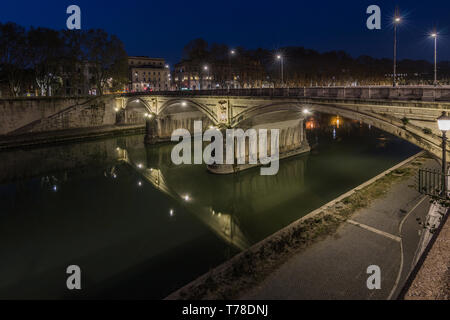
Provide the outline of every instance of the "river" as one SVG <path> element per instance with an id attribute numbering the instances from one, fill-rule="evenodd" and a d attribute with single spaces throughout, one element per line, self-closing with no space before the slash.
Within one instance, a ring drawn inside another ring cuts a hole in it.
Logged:
<path id="1" fill-rule="evenodd" d="M 261 176 L 258 167 L 233 175 L 214 175 L 207 172 L 205 165 L 173 165 L 170 159 L 171 144 L 144 147 L 142 135 L 123 137 L 55 146 L 1 152 L 0 183 L 0 298 L 76 299 L 81 298 L 141 298 L 160 299 L 243 250 L 338 196 L 416 153 L 420 150 L 407 142 L 354 121 L 323 116 L 315 124 L 307 123 L 307 136 L 314 149 L 309 153 L 281 161 L 278 174 L 274 176 Z M 76 265 L 81 268 L 82 289 L 70 291 L 66 286 L 66 267 Z"/>

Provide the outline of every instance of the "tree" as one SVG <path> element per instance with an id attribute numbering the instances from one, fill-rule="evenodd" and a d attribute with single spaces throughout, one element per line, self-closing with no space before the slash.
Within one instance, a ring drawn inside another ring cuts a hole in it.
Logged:
<path id="1" fill-rule="evenodd" d="M 83 43 L 86 59 L 94 76 L 93 81 L 97 88 L 99 95 L 102 95 L 106 87 L 119 88 L 128 82 L 128 57 L 122 42 L 115 36 L 109 36 L 104 30 L 89 30 L 84 35 Z"/>
<path id="2" fill-rule="evenodd" d="M 29 62 L 27 52 L 27 46 L 25 29 L 17 24 L 10 22 L 5 24 L 0 24 L 0 73 L 6 78 L 11 95 L 18 96 L 22 89 L 24 79 L 26 75 L 26 70 Z"/>
<path id="3" fill-rule="evenodd" d="M 52 91 L 55 92 L 61 84 L 62 64 L 65 52 L 64 42 L 59 32 L 55 30 L 44 28 L 31 28 L 28 33 L 28 44 L 30 48 L 31 59 L 34 71 L 35 71 L 35 81 L 40 90 L 40 94 L 44 96 L 48 96 L 52 95 Z"/>
<path id="4" fill-rule="evenodd" d="M 207 60 L 209 56 L 208 45 L 208 43 L 203 39 L 199 38 L 189 42 L 184 48 L 183 51 L 183 58 L 187 60 Z"/>

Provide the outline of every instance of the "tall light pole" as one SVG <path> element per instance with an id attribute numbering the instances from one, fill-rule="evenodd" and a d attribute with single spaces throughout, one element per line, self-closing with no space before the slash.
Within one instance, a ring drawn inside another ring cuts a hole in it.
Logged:
<path id="1" fill-rule="evenodd" d="M 431 34 L 431 37 L 435 38 L 434 39 L 434 86 L 437 86 L 437 39 L 438 35 L 436 31 Z"/>
<path id="2" fill-rule="evenodd" d="M 228 85 L 228 89 L 230 89 L 231 83 L 234 82 L 233 79 L 233 75 L 231 67 L 231 61 L 232 55 L 233 57 L 236 53 L 236 52 L 233 48 L 231 51 L 230 49 L 229 58 L 229 66 L 230 80 Z"/>
<path id="3" fill-rule="evenodd" d="M 450 128 L 450 117 L 446 115 L 446 112 L 442 112 L 442 114 L 437 120 L 439 129 L 442 131 L 442 186 L 442 196 L 446 198 L 447 198 L 447 179 L 446 175 L 447 173 L 446 148 L 446 133 Z"/>
<path id="4" fill-rule="evenodd" d="M 165 67 L 167 70 L 167 75 L 166 86 L 166 90 L 170 90 L 171 84 L 170 85 L 171 79 L 170 68 L 169 64 L 166 64 Z"/>
<path id="5" fill-rule="evenodd" d="M 400 16 L 399 15 L 398 8 L 396 8 L 396 10 L 394 20 L 394 52 L 393 79 L 393 86 L 396 87 L 397 85 L 397 27 L 401 20 Z"/>
<path id="6" fill-rule="evenodd" d="M 283 71 L 284 73 L 283 66 L 284 62 L 283 60 L 283 56 L 279 54 L 278 56 L 277 54 L 277 59 L 280 60 L 281 68 L 281 82 L 283 88 L 284 86 L 284 76 Z"/>
<path id="7" fill-rule="evenodd" d="M 203 68 L 207 73 L 207 78 L 206 81 L 207 79 L 206 84 L 208 81 L 209 73 L 209 69 L 208 66 L 205 65 Z"/>

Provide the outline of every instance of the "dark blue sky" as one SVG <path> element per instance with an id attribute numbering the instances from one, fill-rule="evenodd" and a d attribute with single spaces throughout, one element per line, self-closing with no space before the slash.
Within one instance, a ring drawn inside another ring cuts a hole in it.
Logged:
<path id="1" fill-rule="evenodd" d="M 82 29 L 101 28 L 120 37 L 125 44 L 127 51 L 130 55 L 146 55 L 165 58 L 172 64 L 180 59 L 183 47 L 189 40 L 201 37 L 210 42 L 226 43 L 233 47 L 239 45 L 251 48 L 262 47 L 272 49 L 284 46 L 303 46 L 321 51 L 332 50 L 344 50 L 355 56 L 365 54 L 377 57 L 392 57 L 392 27 L 390 23 L 396 3 L 400 8 L 404 20 L 399 31 L 399 58 L 432 59 L 433 55 L 432 41 L 427 35 L 435 25 L 441 34 L 439 41 L 439 60 L 450 60 L 450 0 L 432 0 L 382 0 L 331 0 L 327 1 L 283 0 L 273 1 L 234 0 L 222 1 L 184 0 L 108 1 L 100 0 L 78 1 L 74 0 L 42 1 L 2 0 L 0 15 L 0 22 L 12 21 L 25 26 L 43 26 L 58 29 L 65 28 L 67 6 L 73 4 L 80 5 L 82 13 Z M 382 31 L 369 31 L 366 27 L 366 8 L 372 4 L 380 5 L 382 12 Z"/>

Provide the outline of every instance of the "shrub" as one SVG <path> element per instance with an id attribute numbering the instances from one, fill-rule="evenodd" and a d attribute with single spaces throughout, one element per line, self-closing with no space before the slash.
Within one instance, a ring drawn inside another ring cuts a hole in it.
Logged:
<path id="1" fill-rule="evenodd" d="M 409 123 L 409 119 L 405 117 L 404 116 L 401 120 L 405 126 L 406 125 Z"/>

